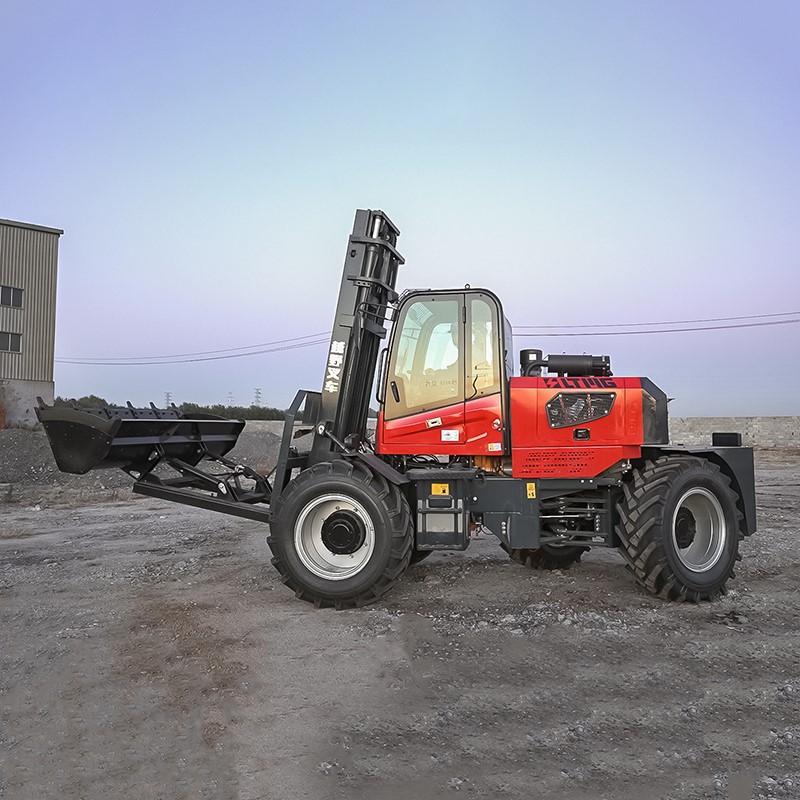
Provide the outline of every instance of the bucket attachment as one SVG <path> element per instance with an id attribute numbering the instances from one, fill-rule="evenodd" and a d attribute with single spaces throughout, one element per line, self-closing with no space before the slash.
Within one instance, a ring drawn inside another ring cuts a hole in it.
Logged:
<path id="1" fill-rule="evenodd" d="M 98 468 L 118 467 L 129 472 L 147 473 L 161 459 L 176 460 L 193 467 L 205 457 L 222 457 L 234 447 L 246 422 L 201 414 L 187 416 L 174 409 L 122 407 L 80 410 L 67 407 L 48 407 L 40 400 L 36 413 L 47 434 L 56 463 L 61 471 L 76 474 L 83 474 Z"/>

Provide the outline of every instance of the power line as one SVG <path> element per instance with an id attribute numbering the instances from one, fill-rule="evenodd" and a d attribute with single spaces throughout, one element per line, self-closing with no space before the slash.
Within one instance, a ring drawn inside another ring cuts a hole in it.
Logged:
<path id="1" fill-rule="evenodd" d="M 78 365 L 105 366 L 154 366 L 222 360 L 298 349 L 328 343 L 328 338 L 326 334 L 325 338 L 311 341 L 268 348 L 251 352 L 183 359 L 179 359 L 155 361 L 126 361 L 120 360 L 94 361 L 62 358 L 54 360 L 59 363 Z"/>
<path id="2" fill-rule="evenodd" d="M 767 314 L 698 319 L 690 320 L 677 320 L 657 322 L 623 323 L 568 325 L 527 325 L 515 326 L 515 329 L 565 329 L 588 328 L 632 327 L 662 325 L 683 325 L 688 324 L 759 319 L 800 315 L 800 311 Z"/>
<path id="3" fill-rule="evenodd" d="M 330 332 L 320 332 L 307 335 L 245 346 L 226 348 L 215 350 L 157 356 L 115 357 L 68 357 L 64 359 L 54 359 L 57 361 L 72 360 L 84 362 L 104 362 L 111 361 L 116 362 L 173 359 L 188 357 L 227 353 L 262 347 L 269 347 L 280 344 L 296 342 L 307 339 L 330 336 Z"/>
<path id="4" fill-rule="evenodd" d="M 724 330 L 793 324 L 800 324 L 800 318 L 792 320 L 786 320 L 752 323 L 747 323 L 723 326 L 710 326 L 687 328 L 677 328 L 653 330 L 631 331 L 610 331 L 594 332 L 590 331 L 561 333 L 528 333 L 514 334 L 518 338 L 572 337 L 643 335 L 682 332 L 694 332 L 716 330 Z"/>
<path id="5" fill-rule="evenodd" d="M 644 335 L 722 330 L 773 326 L 800 323 L 800 318 L 777 320 L 773 318 L 800 315 L 799 311 L 766 314 L 656 322 L 626 323 L 586 325 L 542 326 L 523 325 L 514 327 L 517 338 L 533 338 Z M 101 358 L 97 357 L 75 358 L 55 358 L 56 363 L 97 366 L 140 366 L 203 362 L 280 352 L 314 346 L 325 343 L 329 340 L 330 332 L 321 332 L 270 342 L 208 351 L 160 356 Z M 577 328 L 628 328 L 656 325 L 692 325 L 696 327 L 668 328 L 649 330 L 601 331 L 583 330 L 579 332 L 519 333 L 520 330 L 547 330 L 570 331 Z M 750 320 L 770 320 L 727 325 L 698 325 L 698 323 Z"/>

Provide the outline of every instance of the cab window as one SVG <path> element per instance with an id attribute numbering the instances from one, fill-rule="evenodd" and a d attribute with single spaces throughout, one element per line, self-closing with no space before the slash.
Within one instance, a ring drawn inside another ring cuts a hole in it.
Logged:
<path id="1" fill-rule="evenodd" d="M 399 330 L 388 370 L 385 415 L 389 419 L 453 404 L 464 400 L 463 339 L 462 311 L 463 301 L 461 297 L 422 297 L 405 307 L 398 322 Z"/>
<path id="2" fill-rule="evenodd" d="M 483 297 L 472 297 L 470 301 L 470 324 L 471 336 L 470 359 L 468 363 L 467 388 L 466 399 L 493 394 L 501 390 L 501 379 L 500 356 L 498 352 L 498 317 L 495 305 Z"/>

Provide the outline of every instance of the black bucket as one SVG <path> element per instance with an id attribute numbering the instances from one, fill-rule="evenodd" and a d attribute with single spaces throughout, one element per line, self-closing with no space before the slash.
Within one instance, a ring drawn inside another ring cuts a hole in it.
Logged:
<path id="1" fill-rule="evenodd" d="M 42 404 L 35 411 L 48 437 L 57 466 L 63 472 L 82 474 L 98 468 L 119 467 L 126 470 L 143 470 L 161 457 L 178 459 L 194 466 L 206 455 L 223 456 L 234 447 L 244 426 L 244 421 L 199 414 L 186 416 L 175 410 L 127 408 L 90 409 L 79 410 L 67 407 L 49 407 Z"/>

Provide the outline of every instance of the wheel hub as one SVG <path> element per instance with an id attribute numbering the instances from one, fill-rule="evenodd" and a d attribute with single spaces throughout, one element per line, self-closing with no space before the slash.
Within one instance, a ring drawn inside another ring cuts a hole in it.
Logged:
<path id="1" fill-rule="evenodd" d="M 671 535 L 675 550 L 675 554 L 684 567 L 692 572 L 699 573 L 707 572 L 716 566 L 722 557 L 728 540 L 728 527 L 726 517 L 720 501 L 711 489 L 701 486 L 694 486 L 687 489 L 678 501 L 672 518 Z"/>
<path id="2" fill-rule="evenodd" d="M 694 516 L 688 508 L 682 506 L 677 514 L 675 522 L 675 537 L 677 545 L 681 549 L 687 549 L 694 541 L 697 530 L 696 521 Z"/>
<path id="3" fill-rule="evenodd" d="M 338 492 L 331 492 L 311 498 L 300 511 L 294 524 L 294 543 L 295 551 L 303 566 L 316 576 L 325 580 L 338 581 L 353 577 L 367 566 L 374 555 L 376 543 L 376 531 L 374 522 L 366 507 L 354 498 Z"/>
<path id="4" fill-rule="evenodd" d="M 359 550 L 363 545 L 366 539 L 366 530 L 362 521 L 352 512 L 339 510 L 330 515 L 323 523 L 321 533 L 322 544 L 333 553 L 340 555 L 352 554 Z"/>

